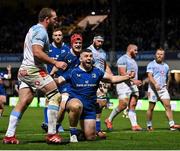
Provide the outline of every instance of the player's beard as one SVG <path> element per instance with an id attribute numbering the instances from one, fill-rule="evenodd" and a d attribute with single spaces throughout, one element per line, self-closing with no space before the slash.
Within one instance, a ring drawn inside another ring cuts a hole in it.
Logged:
<path id="1" fill-rule="evenodd" d="M 50 23 L 48 26 L 48 30 L 51 31 L 53 31 L 54 27 L 54 24 Z"/>
<path id="2" fill-rule="evenodd" d="M 83 62 L 82 64 L 84 69 L 87 71 L 90 71 L 92 68 L 92 63 Z"/>

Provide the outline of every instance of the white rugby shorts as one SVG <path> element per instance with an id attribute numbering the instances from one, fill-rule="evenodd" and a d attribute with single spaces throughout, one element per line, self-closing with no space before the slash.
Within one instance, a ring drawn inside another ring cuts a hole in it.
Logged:
<path id="1" fill-rule="evenodd" d="M 127 85 L 127 84 L 123 82 L 124 83 L 120 83 L 116 85 L 116 89 L 118 96 L 119 99 L 122 100 L 120 99 L 125 99 L 130 98 L 131 95 L 137 96 L 138 98 L 139 94 L 139 91 L 137 86 L 135 85 Z"/>
<path id="2" fill-rule="evenodd" d="M 18 72 L 18 78 L 20 85 L 19 84 L 19 89 L 20 89 L 28 87 L 32 89 L 34 91 L 36 91 L 36 89 L 41 89 L 46 85 L 53 81 L 53 78 L 49 75 L 48 75 L 46 70 L 43 70 L 36 67 L 31 67 L 23 66 L 22 68 L 21 66 Z"/>
<path id="3" fill-rule="evenodd" d="M 158 91 L 155 90 L 150 87 L 148 89 L 148 100 L 151 102 L 156 102 L 160 99 L 161 100 L 170 100 L 170 96 L 168 91 L 165 85 L 164 87 L 163 87 Z"/>

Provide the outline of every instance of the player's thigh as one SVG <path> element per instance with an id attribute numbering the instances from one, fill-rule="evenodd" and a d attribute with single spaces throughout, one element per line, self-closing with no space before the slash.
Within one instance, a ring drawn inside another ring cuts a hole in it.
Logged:
<path id="1" fill-rule="evenodd" d="M 21 82 L 23 82 L 33 89 L 34 92 L 36 89 L 40 90 L 45 93 L 50 92 L 57 88 L 56 84 L 52 77 L 49 75 L 48 74 L 46 71 L 36 67 L 34 67 L 24 66 L 20 68 L 18 72 L 18 80 Z M 20 88 L 24 85 L 20 84 Z"/>
<path id="2" fill-rule="evenodd" d="M 122 96 L 122 95 L 118 97 L 119 99 L 119 109 L 122 110 L 126 109 L 129 104 L 129 97 L 124 96 L 126 95 Z"/>
<path id="3" fill-rule="evenodd" d="M 61 93 L 62 97 L 60 105 L 61 110 L 65 110 L 67 103 L 67 102 L 69 98 L 69 94 L 67 93 L 62 93 L 62 95 Z"/>
<path id="4" fill-rule="evenodd" d="M 34 95 L 33 91 L 29 88 L 28 87 L 26 88 L 19 89 L 19 100 L 15 108 L 17 112 L 18 111 L 22 111 L 32 102 Z"/>
<path id="5" fill-rule="evenodd" d="M 150 87 L 148 90 L 148 98 L 149 102 L 154 102 L 155 104 L 158 100 L 158 95 L 156 91 L 151 89 Z"/>
<path id="6" fill-rule="evenodd" d="M 167 110 L 171 109 L 170 100 L 168 99 L 162 99 L 161 101 L 165 109 Z"/>
<path id="7" fill-rule="evenodd" d="M 94 140 L 96 137 L 96 120 L 94 119 L 83 119 L 85 120 L 81 120 L 81 127 L 84 132 L 85 136 L 87 140 Z"/>
<path id="8" fill-rule="evenodd" d="M 50 81 L 46 83 L 42 89 L 41 87 L 42 92 L 47 93 L 52 91 L 56 89 L 57 89 L 57 85 L 56 85 L 55 81 Z"/>
<path id="9" fill-rule="evenodd" d="M 97 102 L 101 108 L 105 107 L 107 104 L 107 99 L 97 99 Z"/>

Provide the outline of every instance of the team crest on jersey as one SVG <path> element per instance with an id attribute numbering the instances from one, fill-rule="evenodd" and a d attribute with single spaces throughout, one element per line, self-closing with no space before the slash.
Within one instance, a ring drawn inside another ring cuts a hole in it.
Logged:
<path id="1" fill-rule="evenodd" d="M 93 73 L 92 76 L 92 78 L 96 78 L 97 77 L 95 73 Z"/>
<path id="2" fill-rule="evenodd" d="M 81 77 L 81 74 L 77 74 L 77 77 Z"/>

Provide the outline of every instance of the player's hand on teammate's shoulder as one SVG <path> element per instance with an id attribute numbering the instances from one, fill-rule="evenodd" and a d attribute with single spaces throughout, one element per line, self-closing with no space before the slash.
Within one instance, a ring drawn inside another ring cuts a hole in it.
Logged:
<path id="1" fill-rule="evenodd" d="M 54 65 L 56 66 L 54 67 L 58 67 L 56 68 L 64 70 L 67 68 L 67 63 L 66 63 L 62 61 L 56 61 Z"/>

